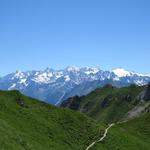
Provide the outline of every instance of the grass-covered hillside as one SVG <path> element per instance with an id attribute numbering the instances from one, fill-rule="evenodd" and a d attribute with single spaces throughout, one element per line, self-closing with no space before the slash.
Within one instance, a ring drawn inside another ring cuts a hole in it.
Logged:
<path id="1" fill-rule="evenodd" d="M 150 138 L 150 117 L 149 110 L 150 112 L 149 97 L 149 88 L 132 86 L 125 88 L 118 89 L 108 85 L 101 89 L 98 89 L 87 96 L 81 97 L 82 98 L 76 97 L 70 102 L 65 103 L 73 108 L 72 109 L 79 110 L 84 112 L 90 116 L 99 120 L 102 119 L 103 123 L 90 118 L 79 112 L 64 108 L 58 108 L 31 98 L 27 97 L 23 95 L 17 91 L 0 91 L 0 150 L 85 150 L 89 145 L 95 141 L 99 140 L 104 134 L 108 125 L 104 124 L 119 120 L 126 114 L 129 110 L 132 115 L 144 105 L 144 112 L 140 114 L 137 118 L 132 119 L 120 124 L 116 124 L 112 127 L 108 131 L 107 135 L 102 142 L 97 143 L 89 149 L 92 150 L 150 150 L 150 143 L 149 145 Z M 144 104 L 148 104 L 145 108 Z M 140 107 L 136 106 L 140 105 Z"/>
<path id="2" fill-rule="evenodd" d="M 22 95 L 17 91 L 10 91 L 8 92 L 0 91 L 0 149 L 3 150 L 80 150 L 84 150 L 87 145 L 94 139 L 98 138 L 100 136 L 99 125 L 93 120 L 81 114 L 82 113 L 75 112 L 61 108 L 57 108 L 42 102 L 37 101 L 37 100 L 26 97 Z"/>
<path id="3" fill-rule="evenodd" d="M 102 122 L 108 123 L 115 122 L 122 120 L 125 116 L 127 117 L 129 110 L 130 112 L 129 117 L 142 113 L 148 105 L 149 101 L 148 98 L 150 99 L 147 95 L 147 100 L 144 99 L 145 92 L 146 88 L 145 86 L 141 86 L 132 85 L 128 87 L 121 88 L 117 88 L 110 85 L 107 85 L 102 88 L 97 89 L 89 94 L 85 96 L 77 97 L 79 96 L 72 97 L 67 100 L 63 102 L 62 107 L 67 107 L 73 110 L 76 110 L 84 113 L 93 118 Z M 150 91 L 149 89 L 147 93 L 149 93 Z"/>
<path id="4" fill-rule="evenodd" d="M 150 114 L 148 113 L 142 116 L 131 120 L 125 123 L 116 125 L 111 128 L 106 138 L 101 142 L 96 144 L 91 150 L 150 150 Z"/>

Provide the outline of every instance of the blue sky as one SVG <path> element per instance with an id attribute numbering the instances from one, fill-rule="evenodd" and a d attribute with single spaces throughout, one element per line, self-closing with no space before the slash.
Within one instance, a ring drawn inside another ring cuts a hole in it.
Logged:
<path id="1" fill-rule="evenodd" d="M 0 61 L 0 76 L 16 70 L 33 70 L 43 69 L 47 67 L 59 69 L 71 65 L 75 65 L 80 67 L 85 66 L 100 66 L 102 69 L 109 70 L 116 67 L 121 67 L 143 73 L 150 73 L 150 63 L 149 59 L 150 55 L 150 0 L 72 0 L 0 0 L 0 52 L 1 56 Z"/>

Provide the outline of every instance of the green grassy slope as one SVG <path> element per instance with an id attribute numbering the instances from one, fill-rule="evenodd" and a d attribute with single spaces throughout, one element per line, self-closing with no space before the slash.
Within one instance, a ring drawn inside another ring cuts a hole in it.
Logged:
<path id="1" fill-rule="evenodd" d="M 85 150 L 86 147 L 94 141 L 100 139 L 102 136 L 106 127 L 108 127 L 103 124 L 99 125 L 96 121 L 78 112 L 73 111 L 68 109 L 61 108 L 57 108 L 48 104 L 39 101 L 25 96 L 21 94 L 17 91 L 0 91 L 0 150 Z M 119 89 L 109 86 L 105 86 L 104 88 L 98 89 L 87 96 L 83 97 L 84 101 L 77 97 L 77 101 L 73 101 L 77 104 L 72 106 L 76 109 L 79 104 L 84 106 L 87 100 L 90 103 L 92 98 L 96 98 L 94 105 L 89 105 L 88 109 L 87 114 L 92 116 L 94 119 L 94 114 L 96 119 L 103 118 L 107 123 L 107 119 L 116 120 L 122 116 L 129 109 L 133 107 L 138 102 L 138 98 L 134 98 L 143 90 L 144 87 L 139 87 L 131 86 L 127 88 L 123 88 Z M 148 112 L 139 117 L 131 120 L 125 123 L 114 125 L 109 131 L 106 138 L 100 143 L 98 143 L 90 150 L 150 150 L 150 143 L 149 145 L 150 138 L 150 105 L 147 108 Z M 97 107 L 93 106 L 100 103 L 101 109 L 97 112 L 93 113 Z M 101 100 L 103 101 L 107 97 L 108 102 L 101 105 Z M 118 111 L 112 109 L 117 109 L 121 111 L 119 115 Z M 113 115 L 117 115 L 114 117 Z M 110 113 L 115 112 L 112 114 Z"/>
<path id="2" fill-rule="evenodd" d="M 116 125 L 111 128 L 106 138 L 100 143 L 98 143 L 91 149 L 96 150 L 150 150 L 150 114 L 148 113 L 144 115 L 138 118 L 137 118 L 125 123 Z"/>
<path id="3" fill-rule="evenodd" d="M 70 108 L 74 110 L 77 110 L 86 114 L 93 118 L 98 120 L 102 122 L 108 123 L 115 122 L 123 118 L 125 114 L 140 102 L 140 95 L 141 93 L 144 89 L 144 87 L 139 87 L 134 85 L 128 86 L 130 87 L 118 88 L 113 87 L 110 85 L 106 85 L 105 87 L 97 89 L 86 96 L 78 97 L 73 97 L 69 99 L 62 104 L 62 107 L 66 107 Z"/>
<path id="4" fill-rule="evenodd" d="M 84 149 L 92 140 L 97 138 L 100 136 L 99 131 L 99 127 L 95 121 L 77 112 L 75 112 L 61 108 L 57 108 L 42 102 L 26 97 L 22 95 L 17 91 L 10 91 L 8 92 L 0 91 L 0 149 L 3 150 L 73 150 L 71 149 L 78 150 Z"/>

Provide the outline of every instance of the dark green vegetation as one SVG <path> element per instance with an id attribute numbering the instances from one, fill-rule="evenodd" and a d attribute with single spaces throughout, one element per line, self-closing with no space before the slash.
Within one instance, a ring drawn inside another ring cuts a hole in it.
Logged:
<path id="1" fill-rule="evenodd" d="M 0 149 L 3 150 L 72 150 L 70 149 L 80 150 L 84 149 L 87 145 L 100 136 L 99 127 L 95 121 L 77 112 L 75 112 L 61 108 L 57 108 L 42 102 L 26 97 L 22 95 L 17 91 L 10 91 L 8 92 L 0 91 Z"/>
<path id="2" fill-rule="evenodd" d="M 93 150 L 150 150 L 150 113 L 150 85 L 148 86 L 139 87 L 134 85 L 124 88 L 115 88 L 110 85 L 106 85 L 105 87 L 96 90 L 85 96 L 71 98 L 62 104 L 63 107 L 69 107 L 67 108 L 58 108 L 23 95 L 17 91 L 0 91 L 0 150 L 71 150 L 83 150 L 94 141 L 101 138 L 108 123 L 115 122 L 117 123 L 108 131 L 107 137 L 101 142 L 97 143 L 90 149 Z M 127 121 L 118 124 L 117 121 L 123 121 Z M 91 117 L 85 116 L 83 113 Z M 67 109 L 69 108 L 74 110 Z"/>
<path id="3" fill-rule="evenodd" d="M 105 139 L 101 142 L 95 144 L 91 149 L 96 150 L 150 150 L 150 113 L 149 115 L 150 109 L 150 84 L 147 86 L 143 86 L 139 87 L 139 86 L 132 85 L 128 87 L 120 88 L 116 88 L 110 85 L 106 85 L 105 87 L 97 89 L 86 96 L 78 97 L 78 96 L 70 98 L 62 104 L 63 107 L 67 107 L 74 110 L 82 112 L 95 119 L 102 123 L 109 123 L 113 122 L 116 124 L 111 128 L 110 128 L 108 133 Z"/>
<path id="4" fill-rule="evenodd" d="M 86 96 L 78 97 L 78 96 L 70 98 L 61 105 L 64 107 L 68 107 L 68 108 L 82 112 L 95 119 L 101 122 L 107 123 L 116 122 L 122 120 L 128 112 L 138 105 L 142 105 L 149 102 L 148 100 L 144 100 L 145 87 L 141 87 L 134 85 L 132 85 L 128 87 L 120 88 L 116 88 L 110 85 L 107 85 L 102 88 L 97 89 Z"/>

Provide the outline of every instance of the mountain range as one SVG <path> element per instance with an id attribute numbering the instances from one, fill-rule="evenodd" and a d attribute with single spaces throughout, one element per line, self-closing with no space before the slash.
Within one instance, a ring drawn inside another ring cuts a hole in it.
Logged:
<path id="1" fill-rule="evenodd" d="M 80 68 L 73 66 L 71 66 L 64 69 L 58 70 L 56 70 L 48 68 L 42 71 L 28 71 L 24 72 L 20 71 L 16 71 L 15 73 L 12 73 L 0 78 L 0 89 L 3 90 L 11 90 L 16 89 L 28 96 L 34 97 L 46 102 L 54 105 L 58 105 L 62 102 L 68 98 L 76 95 L 80 96 L 85 95 L 89 93 L 99 87 L 102 87 L 107 84 L 111 84 L 114 86 L 118 87 L 122 87 L 127 86 L 131 84 L 144 85 L 150 82 L 150 75 L 141 74 L 129 71 L 126 71 L 126 70 L 122 68 L 118 68 L 111 71 L 104 71 L 102 70 L 98 67 L 88 67 Z"/>

